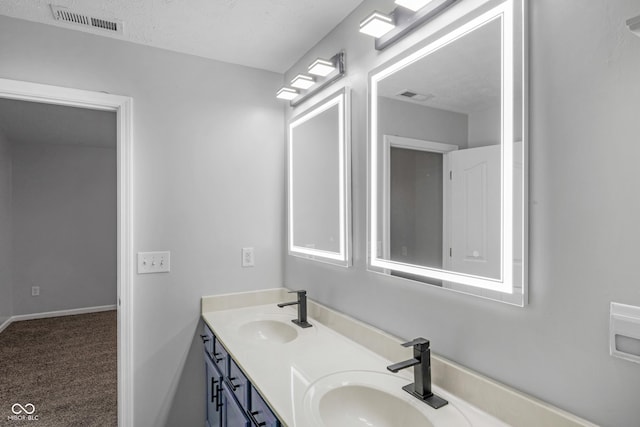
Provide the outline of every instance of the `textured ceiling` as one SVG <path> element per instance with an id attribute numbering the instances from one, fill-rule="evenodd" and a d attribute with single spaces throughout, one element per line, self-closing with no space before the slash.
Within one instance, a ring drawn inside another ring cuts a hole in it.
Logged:
<path id="1" fill-rule="evenodd" d="M 398 99 L 397 94 L 407 90 L 434 97 L 418 104 L 435 108 L 467 114 L 500 106 L 501 86 L 501 26 L 499 21 L 493 21 L 459 38 L 448 45 L 413 63 L 381 81 L 378 89 L 381 96 Z"/>
<path id="2" fill-rule="evenodd" d="M 31 0 L 0 0 L 0 14 L 22 19 L 75 29 L 146 45 L 242 65 L 283 73 L 360 4 L 361 0 Z M 90 14 L 109 19 L 119 19 L 124 21 L 124 35 L 112 35 L 100 30 L 95 30 L 60 23 L 54 19 L 50 9 L 49 3 L 70 8 L 75 12 Z"/>

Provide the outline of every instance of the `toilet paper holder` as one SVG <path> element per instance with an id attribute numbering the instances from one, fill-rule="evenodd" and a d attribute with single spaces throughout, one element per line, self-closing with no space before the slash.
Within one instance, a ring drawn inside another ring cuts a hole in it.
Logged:
<path id="1" fill-rule="evenodd" d="M 610 356 L 617 357 L 640 364 L 640 307 L 611 302 L 610 311 Z"/>

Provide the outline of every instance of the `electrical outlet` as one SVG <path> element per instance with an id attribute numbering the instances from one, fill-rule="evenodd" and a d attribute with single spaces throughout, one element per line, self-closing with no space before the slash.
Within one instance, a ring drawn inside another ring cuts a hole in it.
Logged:
<path id="1" fill-rule="evenodd" d="M 32 296 L 39 296 L 40 294 L 40 287 L 38 286 L 32 286 L 31 291 Z"/>
<path id="2" fill-rule="evenodd" d="M 144 274 L 157 273 L 170 272 L 170 251 L 161 251 L 159 252 L 138 252 L 137 257 L 138 264 L 137 269 L 138 274 Z"/>
<path id="3" fill-rule="evenodd" d="M 255 265 L 254 248 L 252 247 L 244 247 L 246 248 L 242 248 L 242 267 L 252 267 Z"/>

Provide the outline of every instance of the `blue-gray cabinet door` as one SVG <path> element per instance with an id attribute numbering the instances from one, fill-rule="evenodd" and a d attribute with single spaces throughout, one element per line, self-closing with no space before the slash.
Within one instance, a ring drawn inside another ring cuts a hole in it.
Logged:
<path id="1" fill-rule="evenodd" d="M 252 418 L 252 427 L 280 427 L 281 424 L 270 408 L 262 398 L 255 388 L 252 385 L 250 395 L 251 409 L 250 414 Z"/>
<path id="2" fill-rule="evenodd" d="M 244 410 L 237 402 L 233 393 L 226 382 L 223 382 L 223 386 L 221 396 L 222 396 L 223 412 L 223 427 L 250 427 L 249 420 Z"/>
<path id="3" fill-rule="evenodd" d="M 206 383 L 207 381 L 206 406 L 206 427 L 222 427 L 222 414 L 221 387 L 222 377 L 213 363 L 209 356 L 205 352 Z"/>

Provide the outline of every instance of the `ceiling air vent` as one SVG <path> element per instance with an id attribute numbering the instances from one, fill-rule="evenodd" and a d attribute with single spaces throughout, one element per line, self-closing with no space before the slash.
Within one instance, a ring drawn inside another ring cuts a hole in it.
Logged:
<path id="1" fill-rule="evenodd" d="M 418 102 L 423 102 L 428 100 L 435 97 L 433 94 L 425 94 L 427 95 L 417 93 L 409 90 L 405 90 L 397 94 L 396 96 L 410 100 Z"/>
<path id="2" fill-rule="evenodd" d="M 102 17 L 98 17 L 76 12 L 64 7 L 51 4 L 50 6 L 54 17 L 56 20 L 71 24 L 83 26 L 87 28 L 92 28 L 106 31 L 118 34 L 123 34 L 123 22 L 115 19 L 106 19 Z"/>

